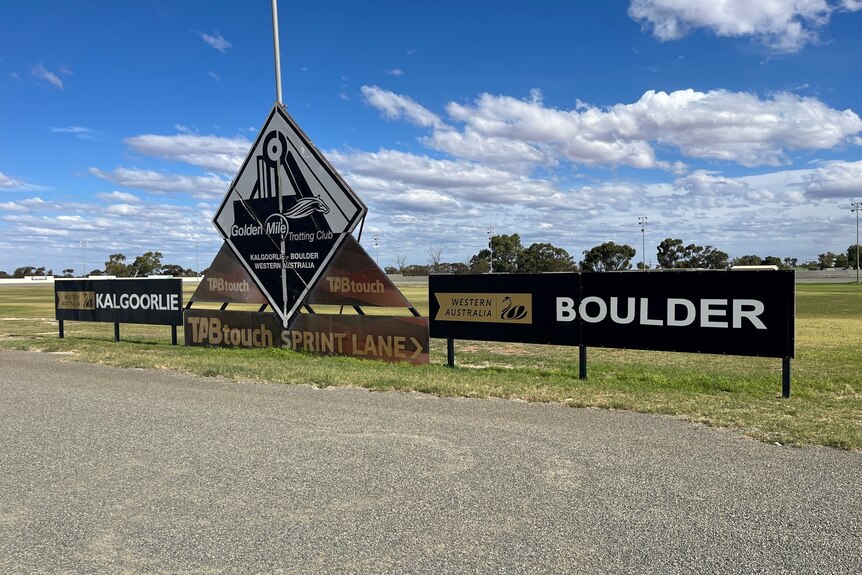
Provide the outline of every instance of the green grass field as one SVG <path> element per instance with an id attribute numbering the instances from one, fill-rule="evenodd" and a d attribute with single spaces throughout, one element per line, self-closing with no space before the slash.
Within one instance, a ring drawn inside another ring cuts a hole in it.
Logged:
<path id="1" fill-rule="evenodd" d="M 448 396 L 495 397 L 563 403 L 567 405 L 657 413 L 732 429 L 758 440 L 796 445 L 815 444 L 862 451 L 862 286 L 851 284 L 803 284 L 797 286 L 796 358 L 793 362 L 792 398 L 781 399 L 781 360 L 771 359 L 590 348 L 588 357 L 589 379 L 578 380 L 577 348 L 466 341 L 456 341 L 457 369 L 445 368 L 445 340 L 431 340 L 432 365 L 419 367 L 336 357 L 321 357 L 277 349 L 255 350 L 206 349 L 170 345 L 170 329 L 163 326 L 122 325 L 120 343 L 113 343 L 113 324 L 65 322 L 65 339 L 58 339 L 51 286 L 0 287 L 0 348 L 72 352 L 69 359 L 121 366 L 179 370 L 200 375 L 276 383 L 305 384 L 317 386 L 357 386 L 377 390 L 417 391 Z M 428 313 L 427 286 L 407 286 L 402 291 L 424 315 Z"/>

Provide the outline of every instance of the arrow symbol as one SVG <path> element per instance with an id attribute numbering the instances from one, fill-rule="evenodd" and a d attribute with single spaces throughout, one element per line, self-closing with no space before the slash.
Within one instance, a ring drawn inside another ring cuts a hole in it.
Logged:
<path id="1" fill-rule="evenodd" d="M 410 359 L 415 359 L 424 351 L 421 342 L 414 337 L 410 335 L 410 339 L 416 349 Z"/>

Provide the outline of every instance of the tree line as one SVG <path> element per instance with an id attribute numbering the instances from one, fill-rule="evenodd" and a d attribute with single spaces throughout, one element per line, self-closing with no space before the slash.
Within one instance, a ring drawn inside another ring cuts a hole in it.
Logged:
<path id="1" fill-rule="evenodd" d="M 189 277 L 197 275 L 194 270 L 175 264 L 162 264 L 163 253 L 156 251 L 149 251 L 137 257 L 129 263 L 127 257 L 121 253 L 111 254 L 103 269 L 97 268 L 89 272 L 88 276 L 99 276 L 106 275 L 120 277 L 145 277 L 151 275 L 170 275 L 176 277 Z M 44 276 L 53 275 L 53 270 L 43 267 L 23 266 L 14 270 L 11 275 L 4 271 L 0 271 L 0 278 L 22 278 L 28 276 Z M 72 267 L 62 270 L 62 277 L 74 277 Z"/>
<path id="2" fill-rule="evenodd" d="M 443 262 L 442 248 L 436 247 L 428 250 L 428 264 L 407 264 L 405 256 L 396 255 L 396 266 L 385 266 L 386 273 L 400 273 L 407 276 L 426 275 L 431 273 L 472 274 L 490 273 L 492 266 L 495 273 L 539 273 L 573 271 L 594 272 L 642 269 L 642 262 L 632 263 L 637 253 L 634 247 L 609 241 L 583 251 L 583 259 L 578 262 L 564 249 L 548 243 L 534 243 L 524 249 L 518 233 L 496 235 L 491 238 L 490 247 L 482 249 L 466 262 Z M 746 255 L 731 259 L 727 253 L 709 245 L 685 244 L 680 238 L 666 238 L 656 246 L 656 269 L 724 269 L 739 265 L 775 265 L 782 269 L 804 268 L 809 270 L 842 269 L 855 269 L 857 264 L 857 247 L 854 243 L 843 253 L 827 252 L 819 255 L 816 261 L 799 262 L 798 258 L 770 256 Z M 162 252 L 148 251 L 128 263 L 128 258 L 122 253 L 111 254 L 103 269 L 93 269 L 88 276 L 144 277 L 150 275 L 170 275 L 176 277 L 192 277 L 197 275 L 194 270 L 175 264 L 162 264 Z M 0 278 L 22 278 L 26 276 L 53 276 L 53 270 L 34 266 L 23 266 L 15 269 L 12 275 L 0 269 Z M 72 268 L 62 270 L 62 277 L 74 277 Z"/>
<path id="3" fill-rule="evenodd" d="M 538 273 L 572 271 L 595 272 L 632 270 L 651 266 L 642 262 L 633 263 L 638 250 L 627 244 L 618 244 L 612 241 L 605 242 L 582 252 L 582 259 L 578 262 L 564 249 L 548 243 L 534 243 L 526 248 L 522 246 L 519 234 L 491 236 L 489 248 L 484 248 L 464 262 L 446 262 L 442 260 L 442 248 L 430 248 L 428 264 L 407 264 L 405 256 L 396 256 L 396 266 L 386 266 L 386 273 L 400 273 L 407 276 L 434 273 L 466 274 L 501 273 Z M 826 253 L 819 256 L 817 261 L 799 263 L 798 258 L 773 256 L 745 255 L 731 259 L 727 253 L 711 245 L 687 244 L 678 238 L 665 238 L 656 247 L 656 269 L 727 269 L 733 266 L 754 265 L 774 265 L 781 269 L 791 269 L 801 266 L 809 269 L 856 268 L 856 245 L 851 245 L 845 254 Z"/>

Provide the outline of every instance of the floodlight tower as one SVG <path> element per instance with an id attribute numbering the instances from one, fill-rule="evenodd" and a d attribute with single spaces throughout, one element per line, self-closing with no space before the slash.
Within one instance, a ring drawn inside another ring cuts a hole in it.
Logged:
<path id="1" fill-rule="evenodd" d="M 648 216 L 638 216 L 638 222 L 640 226 L 640 230 L 642 233 L 642 267 L 643 271 L 647 271 L 645 260 L 645 231 L 648 221 Z"/>
<path id="2" fill-rule="evenodd" d="M 862 202 L 857 201 L 851 203 L 851 212 L 854 212 L 856 216 L 856 282 L 859 283 L 859 251 L 860 247 L 859 240 L 859 213 L 862 208 Z"/>
<path id="3" fill-rule="evenodd" d="M 88 246 L 88 240 L 80 240 L 80 244 L 82 248 L 82 272 L 81 277 L 86 277 L 87 274 L 86 269 L 86 249 Z"/>
<path id="4" fill-rule="evenodd" d="M 376 262 L 379 267 L 379 238 L 380 240 L 379 234 L 375 234 L 374 237 L 374 244 L 376 251 Z"/>
<path id="5" fill-rule="evenodd" d="M 493 226 L 488 226 L 486 231 L 488 235 L 489 240 L 490 260 L 490 272 L 488 273 L 493 273 L 493 247 L 492 240 L 495 230 Z"/>
<path id="6" fill-rule="evenodd" d="M 199 265 L 198 252 L 200 244 L 201 243 L 197 240 L 193 241 L 193 245 L 195 249 L 195 273 L 196 277 L 199 277 Z"/>

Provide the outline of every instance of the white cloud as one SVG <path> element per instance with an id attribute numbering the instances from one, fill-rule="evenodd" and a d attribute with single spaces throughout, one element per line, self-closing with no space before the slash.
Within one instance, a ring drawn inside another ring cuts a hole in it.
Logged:
<path id="1" fill-rule="evenodd" d="M 46 68 L 43 64 L 39 63 L 30 70 L 31 75 L 52 85 L 62 90 L 64 89 L 64 83 L 57 75 Z"/>
<path id="2" fill-rule="evenodd" d="M 452 197 L 434 190 L 420 189 L 412 189 L 400 193 L 383 195 L 379 197 L 375 203 L 382 209 L 389 213 L 393 211 L 400 212 L 408 211 L 427 214 L 434 213 L 438 214 L 445 213 L 459 212 L 463 211 L 462 205 Z"/>
<path id="3" fill-rule="evenodd" d="M 15 179 L 1 172 L 0 173 L 0 191 L 28 191 L 43 190 L 47 189 L 46 187 L 27 183 L 21 180 Z"/>
<path id="4" fill-rule="evenodd" d="M 143 200 L 132 194 L 119 191 L 115 191 L 108 193 L 98 193 L 94 195 L 99 198 L 110 202 L 133 203 L 139 203 Z"/>
<path id="5" fill-rule="evenodd" d="M 389 119 L 404 119 L 413 124 L 424 127 L 438 126 L 442 124 L 440 118 L 410 98 L 387 91 L 375 86 L 362 86 L 361 91 L 367 103 L 378 109 Z"/>
<path id="6" fill-rule="evenodd" d="M 142 212 L 142 207 L 134 205 L 126 204 L 116 204 L 108 206 L 105 210 L 105 213 L 113 215 L 128 216 L 138 214 Z"/>
<path id="7" fill-rule="evenodd" d="M 223 196 L 231 182 L 218 175 L 210 173 L 202 176 L 196 176 L 168 173 L 152 170 L 133 169 L 120 167 L 110 172 L 105 172 L 96 168 L 90 168 L 90 173 L 98 177 L 112 182 L 116 184 L 133 188 L 158 192 L 178 192 L 187 193 L 199 198 Z"/>
<path id="8" fill-rule="evenodd" d="M 693 29 L 702 28 L 722 37 L 752 37 L 763 43 L 776 52 L 797 52 L 807 44 L 818 41 L 818 31 L 827 24 L 834 9 L 826 0 L 715 0 L 703 1 L 681 0 L 632 0 L 629 7 L 629 15 L 648 29 L 659 39 L 664 41 L 681 39 Z M 846 9 L 857 9 L 852 1 L 845 0 L 844 5 Z"/>
<path id="9" fill-rule="evenodd" d="M 53 127 L 49 130 L 54 133 L 70 134 L 80 139 L 87 140 L 93 140 L 96 132 L 90 128 L 82 126 L 69 126 L 65 127 Z"/>
<path id="10" fill-rule="evenodd" d="M 391 69 L 386 71 L 387 74 L 390 75 L 398 77 L 402 76 L 404 74 L 403 70 L 396 68 L 395 69 Z"/>
<path id="11" fill-rule="evenodd" d="M 23 232 L 39 236 L 68 236 L 70 231 L 63 229 L 59 229 L 55 227 L 22 226 L 20 226 L 20 230 Z"/>
<path id="12" fill-rule="evenodd" d="M 862 119 L 852 110 L 837 111 L 815 98 L 806 98 L 784 92 L 762 99 L 752 94 L 719 90 L 701 92 L 689 89 L 668 93 L 649 90 L 636 102 L 599 108 L 579 102 L 575 109 L 563 110 L 546 107 L 535 91 L 529 100 L 483 94 L 471 105 L 450 102 L 446 109 L 451 119 L 464 125 L 462 131 L 446 124 L 430 111 L 408 98 L 376 88 L 362 87 L 367 101 L 393 119 L 401 117 L 420 126 L 432 128 L 432 134 L 421 141 L 431 147 L 458 157 L 502 164 L 517 162 L 552 165 L 560 161 L 589 165 L 626 165 L 638 168 L 659 168 L 679 171 L 680 164 L 656 159 L 655 146 L 673 147 L 687 157 L 723 160 L 749 166 L 782 164 L 789 151 L 807 149 L 828 149 L 855 142 L 862 127 Z"/>
<path id="13" fill-rule="evenodd" d="M 83 134 L 89 134 L 93 133 L 93 130 L 89 128 L 81 126 L 69 126 L 67 127 L 54 127 L 50 128 L 50 131 L 56 133 Z"/>
<path id="14" fill-rule="evenodd" d="M 329 154 L 330 160 L 347 171 L 361 175 L 377 177 L 387 181 L 398 181 L 421 187 L 432 187 L 442 189 L 470 186 L 486 187 L 502 184 L 511 180 L 514 174 L 494 168 L 483 166 L 479 164 L 446 160 L 438 160 L 425 156 L 419 156 L 393 150 L 381 150 L 377 152 L 357 152 L 349 154 L 334 152 Z"/>
<path id="15" fill-rule="evenodd" d="M 227 50 L 232 47 L 231 43 L 224 39 L 218 31 L 214 31 L 214 35 L 207 34 L 202 32 L 198 32 L 201 39 L 213 48 L 225 54 Z"/>
<path id="16" fill-rule="evenodd" d="M 226 174 L 235 174 L 248 154 L 252 143 L 244 137 L 228 138 L 183 133 L 170 136 L 147 134 L 126 138 L 125 143 L 138 153 L 182 161 L 196 166 Z"/>
<path id="17" fill-rule="evenodd" d="M 6 175 L 2 172 L 0 172 L 0 189 L 13 189 L 19 187 L 21 184 L 17 181 Z"/>
<path id="18" fill-rule="evenodd" d="M 862 199 L 862 161 L 855 162 L 832 162 L 819 167 L 804 176 L 804 187 L 807 195 L 819 198 L 835 198 Z"/>
<path id="19" fill-rule="evenodd" d="M 10 201 L 8 202 L 0 202 L 0 212 L 24 212 L 29 211 L 27 207 L 17 202 Z"/>

